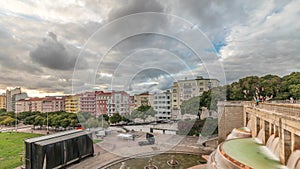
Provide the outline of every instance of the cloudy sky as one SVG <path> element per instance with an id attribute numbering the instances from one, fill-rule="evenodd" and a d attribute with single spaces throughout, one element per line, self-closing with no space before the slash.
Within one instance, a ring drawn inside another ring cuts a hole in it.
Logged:
<path id="1" fill-rule="evenodd" d="M 37 96 L 76 93 L 87 90 L 124 90 L 134 93 L 145 91 L 158 91 L 167 89 L 171 86 L 173 81 L 200 76 L 219 79 L 223 83 L 230 83 L 248 75 L 259 75 L 274 74 L 282 76 L 294 71 L 300 71 L 300 47 L 300 0 L 271 0 L 249 1 L 234 0 L 230 1 L 204 0 L 163 0 L 67 0 L 54 2 L 50 0 L 0 0 L 0 93 L 4 92 L 6 88 L 20 86 L 31 96 Z"/>

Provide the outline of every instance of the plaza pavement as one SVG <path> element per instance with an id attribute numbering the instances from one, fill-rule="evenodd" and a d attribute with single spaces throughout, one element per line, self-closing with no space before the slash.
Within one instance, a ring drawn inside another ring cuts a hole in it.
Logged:
<path id="1" fill-rule="evenodd" d="M 204 147 L 198 144 L 197 145 L 198 137 L 186 137 L 175 135 L 155 134 L 155 144 L 151 145 L 139 146 L 138 143 L 140 141 L 145 141 L 146 139 L 145 137 L 146 133 L 139 132 L 134 134 L 136 134 L 139 136 L 134 140 L 127 140 L 117 137 L 118 133 L 114 132 L 110 135 L 104 137 L 103 141 L 98 143 L 94 145 L 95 151 L 95 156 L 84 160 L 77 164 L 75 164 L 67 168 L 74 169 L 83 169 L 87 168 L 92 169 L 101 168 L 106 165 L 122 159 L 127 158 L 133 157 L 137 155 L 144 154 L 159 154 L 165 152 L 183 152 L 197 154 L 201 155 L 204 154 L 210 154 L 215 148 Z"/>

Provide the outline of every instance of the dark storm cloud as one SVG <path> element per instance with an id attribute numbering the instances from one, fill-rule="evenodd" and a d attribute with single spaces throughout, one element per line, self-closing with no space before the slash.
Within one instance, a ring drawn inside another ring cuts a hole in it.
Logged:
<path id="1" fill-rule="evenodd" d="M 57 41 L 57 37 L 56 34 L 55 34 L 52 32 L 48 32 L 48 36 L 49 36 L 55 41 Z"/>
<path id="2" fill-rule="evenodd" d="M 48 68 L 53 69 L 64 70 L 68 70 L 73 69 L 76 61 L 76 53 L 77 52 L 71 51 L 75 49 L 71 49 L 62 43 L 58 41 L 57 40 L 57 36 L 53 33 L 51 32 L 47 35 L 52 38 L 44 38 L 41 44 L 39 44 L 37 48 L 34 50 L 30 52 L 30 56 L 34 62 L 36 62 Z"/>

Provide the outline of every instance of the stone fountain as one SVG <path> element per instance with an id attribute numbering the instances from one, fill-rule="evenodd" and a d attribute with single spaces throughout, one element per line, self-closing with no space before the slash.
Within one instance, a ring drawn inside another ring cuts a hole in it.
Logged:
<path id="1" fill-rule="evenodd" d="M 144 169 L 158 169 L 158 167 L 154 165 L 153 166 L 153 161 L 151 157 L 148 162 L 148 166 L 145 166 Z"/>
<path id="2" fill-rule="evenodd" d="M 172 155 L 170 160 L 167 161 L 167 164 L 171 167 L 175 167 L 179 165 L 179 162 L 176 160 L 174 155 Z"/>
<path id="3" fill-rule="evenodd" d="M 129 169 L 129 167 L 127 167 L 127 166 L 124 161 L 123 163 L 122 161 L 121 166 L 119 169 Z"/>

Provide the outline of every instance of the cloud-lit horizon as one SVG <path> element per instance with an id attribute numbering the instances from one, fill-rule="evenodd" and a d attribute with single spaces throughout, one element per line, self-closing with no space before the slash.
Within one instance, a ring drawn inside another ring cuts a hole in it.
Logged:
<path id="1" fill-rule="evenodd" d="M 279 0 L 265 1 L 228 1 L 194 0 L 166 0 L 162 1 L 154 0 L 106 0 L 94 1 L 90 0 L 66 1 L 55 2 L 48 0 L 43 1 L 3 0 L 0 4 L 0 76 L 0 93 L 11 87 L 20 86 L 32 96 L 57 95 L 96 89 L 103 90 L 115 89 L 120 90 L 127 90 L 133 93 L 142 92 L 148 90 L 153 92 L 167 89 L 172 85 L 172 81 L 200 75 L 205 77 L 220 78 L 223 83 L 230 83 L 246 76 L 253 75 L 262 76 L 268 74 L 283 76 L 295 71 L 300 71 L 299 55 L 300 31 L 300 1 Z M 129 32 L 141 32 L 150 30 L 155 33 L 150 32 L 123 38 Z M 224 71 L 212 71 L 213 66 Z M 157 17 L 150 13 L 159 13 L 162 17 Z M 180 24 L 180 19 L 190 24 Z M 171 35 L 177 35 L 181 39 L 172 38 Z M 149 12 L 146 18 L 141 14 Z M 182 42 L 193 42 L 187 45 Z M 123 40 L 116 44 L 117 39 Z"/>

